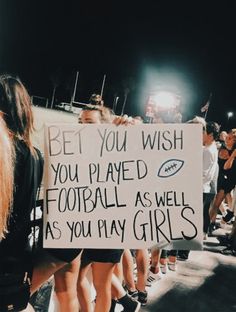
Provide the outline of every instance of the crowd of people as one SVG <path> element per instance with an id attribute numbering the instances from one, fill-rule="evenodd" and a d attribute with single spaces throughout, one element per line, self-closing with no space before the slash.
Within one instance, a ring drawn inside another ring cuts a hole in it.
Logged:
<path id="1" fill-rule="evenodd" d="M 31 136 L 34 130 L 32 106 L 30 97 L 24 85 L 19 78 L 8 75 L 1 75 L 0 81 L 0 235 L 0 311 L 35 311 L 29 302 L 30 298 L 40 287 L 46 281 L 54 275 L 55 289 L 60 311 L 65 312 L 114 312 L 118 302 L 126 312 L 138 311 L 148 303 L 148 289 L 170 270 L 174 272 L 177 268 L 177 261 L 188 259 L 189 251 L 179 250 L 142 249 L 138 250 L 108 249 L 46 249 L 41 246 L 39 237 L 37 244 L 30 242 L 29 237 L 33 230 L 32 225 L 31 214 L 35 207 L 38 191 L 41 184 L 43 172 L 43 160 L 42 153 L 33 146 Z M 204 237 L 211 235 L 220 228 L 230 230 L 225 240 L 227 245 L 236 249 L 236 223 L 235 219 L 236 209 L 236 128 L 222 132 L 217 122 L 207 121 L 197 116 L 188 123 L 201 123 L 203 131 L 202 141 L 203 145 L 203 229 Z M 117 116 L 103 102 L 100 96 L 94 95 L 91 99 L 92 103 L 83 108 L 78 118 L 78 123 L 113 123 L 117 125 L 136 125 L 144 122 L 141 117 Z M 6 291 L 9 279 L 17 289 L 24 285 L 24 292 L 20 295 Z M 91 295 L 92 286 L 96 294 L 95 301 Z M 217 223 L 215 217 L 220 214 L 222 219 Z M 93 275 L 89 278 L 88 272 Z M 136 276 L 134 266 L 136 266 Z"/>

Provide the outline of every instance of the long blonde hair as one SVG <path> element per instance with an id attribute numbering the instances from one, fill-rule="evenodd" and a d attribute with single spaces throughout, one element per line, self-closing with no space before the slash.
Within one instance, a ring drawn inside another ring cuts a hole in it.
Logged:
<path id="1" fill-rule="evenodd" d="M 8 130 L 0 114 L 0 242 L 4 238 L 7 232 L 9 216 L 10 217 L 13 198 L 14 172 L 14 150 L 11 137 Z"/>

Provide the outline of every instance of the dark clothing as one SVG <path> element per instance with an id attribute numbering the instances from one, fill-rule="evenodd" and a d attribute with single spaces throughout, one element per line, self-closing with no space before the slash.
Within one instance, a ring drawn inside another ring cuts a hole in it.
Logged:
<path id="1" fill-rule="evenodd" d="M 168 250 L 162 249 L 161 254 L 161 256 L 160 257 L 164 259 L 165 259 L 169 256 L 177 256 L 178 254 L 178 250 Z"/>
<path id="2" fill-rule="evenodd" d="M 219 167 L 219 172 L 217 184 L 217 191 L 222 190 L 224 190 L 225 193 L 230 193 L 234 188 L 236 184 L 236 163 L 235 159 L 231 168 L 227 170 L 224 169 L 224 165 L 227 160 L 225 159 L 220 159 L 219 157 L 218 161 Z M 225 147 L 223 148 L 228 151 L 229 157 L 233 151 L 234 150 L 229 150 Z"/>
<path id="3" fill-rule="evenodd" d="M 208 230 L 210 223 L 209 209 L 212 201 L 213 201 L 215 194 L 211 193 L 203 193 L 203 232 L 206 233 L 208 232 Z"/>
<path id="4" fill-rule="evenodd" d="M 191 250 L 178 250 L 178 251 L 177 259 L 179 260 L 184 260 L 182 261 L 187 260 L 188 260 L 189 255 L 190 251 Z"/>
<path id="5" fill-rule="evenodd" d="M 62 249 L 54 248 L 56 249 L 50 248 L 46 248 L 48 249 L 45 249 L 49 254 L 58 259 L 61 261 L 67 262 L 68 263 L 74 260 L 82 251 L 82 249 L 71 249 L 73 248 L 65 249 L 67 248 Z"/>
<path id="6" fill-rule="evenodd" d="M 123 249 L 84 249 L 83 252 L 81 261 L 83 267 L 83 264 L 87 264 L 92 262 L 111 263 L 119 263 L 121 259 L 121 257 L 123 253 Z"/>
<path id="7" fill-rule="evenodd" d="M 30 248 L 28 236 L 31 232 L 30 216 L 31 212 L 34 207 L 38 188 L 41 184 L 43 169 L 43 160 L 39 150 L 35 149 L 37 156 L 35 157 L 32 155 L 29 149 L 23 141 L 18 140 L 15 145 L 16 161 L 14 179 L 14 190 L 13 207 L 11 215 L 7 234 L 5 239 L 0 242 L 0 272 L 4 273 L 7 272 L 17 272 L 17 269 L 21 271 L 24 267 L 28 272 L 28 268 L 32 266 L 31 247 Z"/>

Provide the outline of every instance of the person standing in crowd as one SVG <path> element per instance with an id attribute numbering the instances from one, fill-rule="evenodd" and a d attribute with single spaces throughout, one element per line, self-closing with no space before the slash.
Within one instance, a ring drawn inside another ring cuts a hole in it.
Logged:
<path id="1" fill-rule="evenodd" d="M 82 261 L 82 267 L 80 264 L 80 255 L 73 260 L 73 255 L 76 255 L 76 249 L 69 249 L 72 256 L 71 261 L 67 257 L 68 251 L 56 249 L 56 255 L 53 249 L 49 252 L 58 258 L 58 250 L 61 254 L 60 258 L 68 263 L 60 269 L 54 273 L 55 286 L 54 288 L 59 304 L 61 312 L 62 311 L 72 312 L 79 309 L 79 304 L 82 308 L 82 311 L 92 311 L 92 305 L 90 295 L 91 290 L 89 285 L 87 285 L 86 277 L 87 271 L 83 276 L 83 284 L 81 287 L 78 280 L 78 286 L 79 290 L 77 293 L 77 282 L 80 272 L 84 270 L 84 261 Z M 110 122 L 112 114 L 110 110 L 106 108 L 101 106 L 101 96 L 96 94 L 92 94 L 90 98 L 90 104 L 84 107 L 81 113 L 78 118 L 78 122 L 87 124 L 100 123 Z M 84 259 L 86 255 L 82 255 L 82 259 Z M 84 253 L 87 253 L 86 249 Z M 102 270 L 103 274 L 105 274 Z"/>
<path id="2" fill-rule="evenodd" d="M 2 75 L 0 78 L 0 110 L 9 132 L 14 148 L 15 157 L 14 168 L 14 186 L 11 211 L 8 210 L 6 214 L 7 219 L 3 218 L 4 225 L 0 245 L 0 270 L 1 274 L 5 273 L 10 274 L 19 274 L 23 272 L 30 279 L 32 278 L 33 260 L 31 246 L 29 242 L 29 236 L 31 233 L 31 222 L 30 218 L 31 212 L 35 205 L 36 197 L 38 188 L 41 182 L 43 169 L 43 161 L 39 151 L 32 146 L 31 136 L 33 129 L 33 116 L 31 108 L 31 103 L 29 95 L 26 89 L 19 78 L 8 75 Z M 5 186 L 1 185 L 1 189 L 8 188 L 10 192 L 10 184 Z M 19 294 L 18 298 L 19 302 L 22 298 Z M 4 170 L 0 172 L 3 176 Z M 7 232 L 6 229 L 6 219 L 7 221 Z"/>
<path id="3" fill-rule="evenodd" d="M 218 152 L 216 142 L 217 137 L 218 139 L 219 130 L 220 128 L 218 124 L 214 122 L 207 122 L 206 127 L 203 134 L 203 226 L 204 238 L 208 232 L 208 228 L 210 224 L 210 219 L 209 212 L 210 206 L 215 196 L 217 189 L 218 164 Z"/>
<path id="4" fill-rule="evenodd" d="M 103 99 L 102 101 L 102 96 L 99 94 L 93 93 L 90 98 L 89 100 L 89 104 L 92 105 L 99 105 L 103 106 L 104 104 Z"/>
<path id="5" fill-rule="evenodd" d="M 14 188 L 11 213 L 8 219 L 8 230 L 4 237 L 0 242 L 0 270 L 1 274 L 17 274 L 23 272 L 31 282 L 30 290 L 32 294 L 56 271 L 67 263 L 72 261 L 79 254 L 81 250 L 47 250 L 40 248 L 33 254 L 29 238 L 32 233 L 31 226 L 31 213 L 35 205 L 38 189 L 41 183 L 43 171 L 43 159 L 40 151 L 33 146 L 31 138 L 34 129 L 33 120 L 33 112 L 30 97 L 24 85 L 19 78 L 11 75 L 2 75 L 0 78 L 0 110 L 9 132 L 14 148 L 15 157 L 14 168 Z M 18 296 L 19 302 L 23 296 Z"/>
<path id="6" fill-rule="evenodd" d="M 225 145 L 220 148 L 218 156 L 219 171 L 217 183 L 217 193 L 212 206 L 210 209 L 210 218 L 211 222 L 209 230 L 210 234 L 217 228 L 215 222 L 219 207 L 223 201 L 227 198 L 227 202 L 229 209 L 226 215 L 221 219 L 225 222 L 229 222 L 233 217 L 232 206 L 232 192 L 235 187 L 236 183 L 236 163 L 235 159 L 236 155 L 236 130 L 232 129 L 228 134 L 226 138 Z"/>
<path id="7" fill-rule="evenodd" d="M 69 311 L 77 311 L 78 301 L 75 297 L 75 284 L 78 276 L 78 280 L 77 286 L 79 303 L 82 311 L 93 311 L 93 305 L 91 301 L 91 288 L 87 281 L 87 273 L 90 267 L 92 268 L 93 276 L 93 281 L 96 292 L 96 298 L 95 311 L 112 311 L 115 307 L 114 303 L 111 307 L 111 284 L 114 289 L 115 294 L 120 303 L 124 306 L 125 310 L 130 312 L 139 310 L 140 304 L 127 296 L 118 279 L 115 279 L 113 272 L 115 267 L 120 261 L 123 250 L 117 249 L 84 249 L 82 256 L 81 266 L 79 270 L 79 278 L 78 275 L 78 264 L 75 259 L 61 269 L 56 271 L 54 275 L 55 279 L 55 291 L 59 300 L 60 308 Z M 92 124 L 95 123 L 110 123 L 113 121 L 114 117 L 110 109 L 103 106 L 92 105 L 88 105 L 82 111 L 78 119 L 80 123 Z M 127 118 L 123 117 L 119 118 L 120 124 L 125 124 Z M 74 306 L 70 303 L 74 302 Z"/>
<path id="8" fill-rule="evenodd" d="M 138 311 L 140 307 L 140 303 L 132 299 L 126 294 L 118 280 L 114 274 L 115 267 L 120 263 L 123 252 L 123 249 L 84 249 L 82 256 L 82 261 L 77 284 L 78 296 L 82 311 L 92 312 L 93 310 L 90 293 L 91 289 L 86 277 L 89 269 L 92 269 L 93 282 L 96 293 L 96 299 L 94 311 L 97 312 L 103 311 L 104 312 L 111 312 L 115 310 L 116 301 L 112 299 L 112 294 L 111 290 L 113 287 L 113 293 L 115 293 L 118 300 L 123 306 L 127 312 Z M 104 106 L 100 107 L 95 106 L 83 109 L 79 117 L 79 121 L 84 124 L 93 124 L 112 123 L 114 117 L 110 109 Z M 120 291 L 121 288 L 124 292 Z"/>
<path id="9" fill-rule="evenodd" d="M 143 307 L 147 304 L 148 294 L 146 290 L 146 283 L 148 274 L 149 258 L 148 249 L 133 249 L 131 250 L 125 250 L 122 261 L 123 265 L 123 275 L 124 279 L 125 287 L 129 295 L 138 300 Z M 140 116 L 136 116 L 132 118 L 127 116 L 125 116 L 130 123 L 137 126 L 143 124 L 143 120 Z M 134 280 L 133 271 L 134 266 L 133 263 L 133 259 L 135 259 L 137 270 L 137 279 L 135 284 Z"/>

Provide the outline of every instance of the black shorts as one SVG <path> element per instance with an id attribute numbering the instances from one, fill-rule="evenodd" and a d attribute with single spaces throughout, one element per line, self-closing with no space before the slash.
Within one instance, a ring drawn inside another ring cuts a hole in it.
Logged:
<path id="1" fill-rule="evenodd" d="M 218 180 L 217 191 L 218 193 L 221 190 L 223 190 L 225 194 L 229 193 L 234 189 L 235 185 L 235 181 L 227 180 L 227 178 L 226 177 L 222 177 L 222 178 Z"/>
<path id="2" fill-rule="evenodd" d="M 48 254 L 61 261 L 68 263 L 72 261 L 81 253 L 83 249 L 79 249 L 71 248 L 68 249 L 64 248 L 43 248 L 43 233 L 42 228 L 40 228 L 39 237 L 37 245 L 39 251 L 40 253 L 40 250 L 46 251 Z"/>
<path id="3" fill-rule="evenodd" d="M 81 262 L 82 266 L 88 264 L 92 262 L 111 263 L 119 263 L 124 250 L 122 249 L 84 249 L 83 252 L 81 259 Z"/>
<path id="4" fill-rule="evenodd" d="M 69 263 L 70 262 L 74 260 L 82 251 L 82 249 L 63 249 L 45 248 L 46 251 L 55 258 L 56 258 L 61 261 Z"/>

